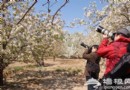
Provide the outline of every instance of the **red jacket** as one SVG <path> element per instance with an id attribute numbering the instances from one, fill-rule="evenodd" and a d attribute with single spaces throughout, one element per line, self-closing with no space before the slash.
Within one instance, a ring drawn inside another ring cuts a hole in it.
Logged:
<path id="1" fill-rule="evenodd" d="M 102 57 L 107 58 L 106 64 L 106 68 L 105 75 L 108 73 L 114 68 L 115 64 L 117 64 L 121 57 L 127 52 L 126 48 L 128 43 L 130 43 L 130 38 L 126 38 L 122 36 L 121 37 L 121 38 L 108 45 L 108 41 L 109 43 L 108 39 L 103 39 L 100 45 L 99 46 L 99 50 L 98 48 L 97 54 Z"/>

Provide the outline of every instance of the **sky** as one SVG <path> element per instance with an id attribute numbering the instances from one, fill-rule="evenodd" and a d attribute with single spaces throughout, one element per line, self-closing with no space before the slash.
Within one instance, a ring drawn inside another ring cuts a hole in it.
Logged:
<path id="1" fill-rule="evenodd" d="M 75 18 L 79 18 L 84 19 L 84 12 L 83 8 L 86 7 L 88 7 L 90 3 L 90 2 L 95 1 L 97 5 L 98 10 L 102 10 L 102 9 L 106 4 L 105 2 L 101 3 L 100 4 L 100 0 L 69 0 L 69 2 L 70 3 L 66 4 L 66 6 L 62 8 L 60 12 L 62 15 L 62 19 L 65 21 L 66 25 L 66 26 L 70 24 Z M 37 4 L 35 6 L 37 11 L 42 12 L 47 12 L 47 4 L 46 6 L 42 6 L 42 5 L 47 2 L 44 2 L 47 0 L 38 0 Z M 71 33 L 78 32 L 84 32 L 85 30 L 86 29 L 82 26 L 78 26 L 74 28 L 69 28 L 65 27 L 64 30 L 66 30 Z M 60 6 L 65 0 L 57 0 L 58 2 L 51 7 L 51 13 L 54 14 L 54 13 Z M 50 0 L 53 2 L 56 0 Z"/>

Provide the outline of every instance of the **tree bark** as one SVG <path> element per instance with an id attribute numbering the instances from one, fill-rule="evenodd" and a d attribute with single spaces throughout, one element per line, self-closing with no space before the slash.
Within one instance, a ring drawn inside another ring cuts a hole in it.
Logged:
<path id="1" fill-rule="evenodd" d="M 0 59 L 0 86 L 3 86 L 4 82 L 3 84 L 4 81 L 3 80 L 3 59 Z"/>
<path id="2" fill-rule="evenodd" d="M 3 84 L 3 69 L 0 69 L 0 86 L 3 86 L 4 82 Z"/>
<path id="3" fill-rule="evenodd" d="M 53 61 L 56 61 L 56 56 L 54 54 L 53 59 Z"/>
<path id="4" fill-rule="evenodd" d="M 43 55 L 42 57 L 42 61 L 41 59 L 42 63 L 42 66 L 45 66 L 44 59 L 45 59 Z"/>

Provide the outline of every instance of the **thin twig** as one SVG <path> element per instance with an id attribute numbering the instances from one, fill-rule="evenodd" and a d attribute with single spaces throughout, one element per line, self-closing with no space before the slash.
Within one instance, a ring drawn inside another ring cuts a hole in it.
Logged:
<path id="1" fill-rule="evenodd" d="M 4 10 L 5 6 L 5 5 L 7 2 L 8 1 L 4 0 L 2 2 L 1 8 L 0 6 L 0 10 Z"/>
<path id="2" fill-rule="evenodd" d="M 66 0 L 60 8 L 58 9 L 57 10 L 53 16 L 52 19 L 51 23 L 53 26 L 53 22 L 55 18 L 55 17 L 60 10 L 70 1 L 68 0 Z"/>
<path id="3" fill-rule="evenodd" d="M 57 1 L 56 1 L 49 6 L 51 7 L 57 3 Z"/>
<path id="4" fill-rule="evenodd" d="M 21 18 L 17 24 L 17 25 L 24 19 L 27 14 L 31 9 L 37 2 L 37 0 L 35 0 L 35 1 L 26 12 L 22 18 Z"/>
<path id="5" fill-rule="evenodd" d="M 44 6 L 50 2 L 49 0 L 47 2 L 42 5 L 43 6 Z"/>

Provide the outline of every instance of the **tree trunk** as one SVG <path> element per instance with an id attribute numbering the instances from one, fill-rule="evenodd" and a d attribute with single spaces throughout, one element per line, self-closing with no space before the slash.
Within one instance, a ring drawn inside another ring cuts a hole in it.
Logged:
<path id="1" fill-rule="evenodd" d="M 4 69 L 3 64 L 3 58 L 0 58 L 0 86 L 3 86 L 3 81 L 4 83 L 3 78 L 3 67 Z"/>
<path id="2" fill-rule="evenodd" d="M 53 59 L 53 61 L 56 61 L 56 56 L 54 54 Z"/>
<path id="3" fill-rule="evenodd" d="M 3 86 L 4 82 L 3 84 L 3 69 L 0 69 L 0 86 Z"/>
<path id="4" fill-rule="evenodd" d="M 43 57 L 42 62 L 42 66 L 45 66 L 44 59 Z"/>
<path id="5" fill-rule="evenodd" d="M 5 54 L 1 54 L 0 61 L 0 86 L 3 86 L 4 84 L 4 82 L 3 77 L 4 79 L 3 73 L 4 67 L 5 69 L 4 62 L 4 58 Z M 2 18 L 4 19 L 4 23 L 2 24 L 2 28 L 6 27 L 5 14 L 2 14 Z M 5 50 L 8 43 L 6 42 L 8 41 L 4 42 L 3 41 L 2 45 L 1 45 L 3 50 Z M 3 0 L 3 9 L 5 6 L 6 0 Z"/>

